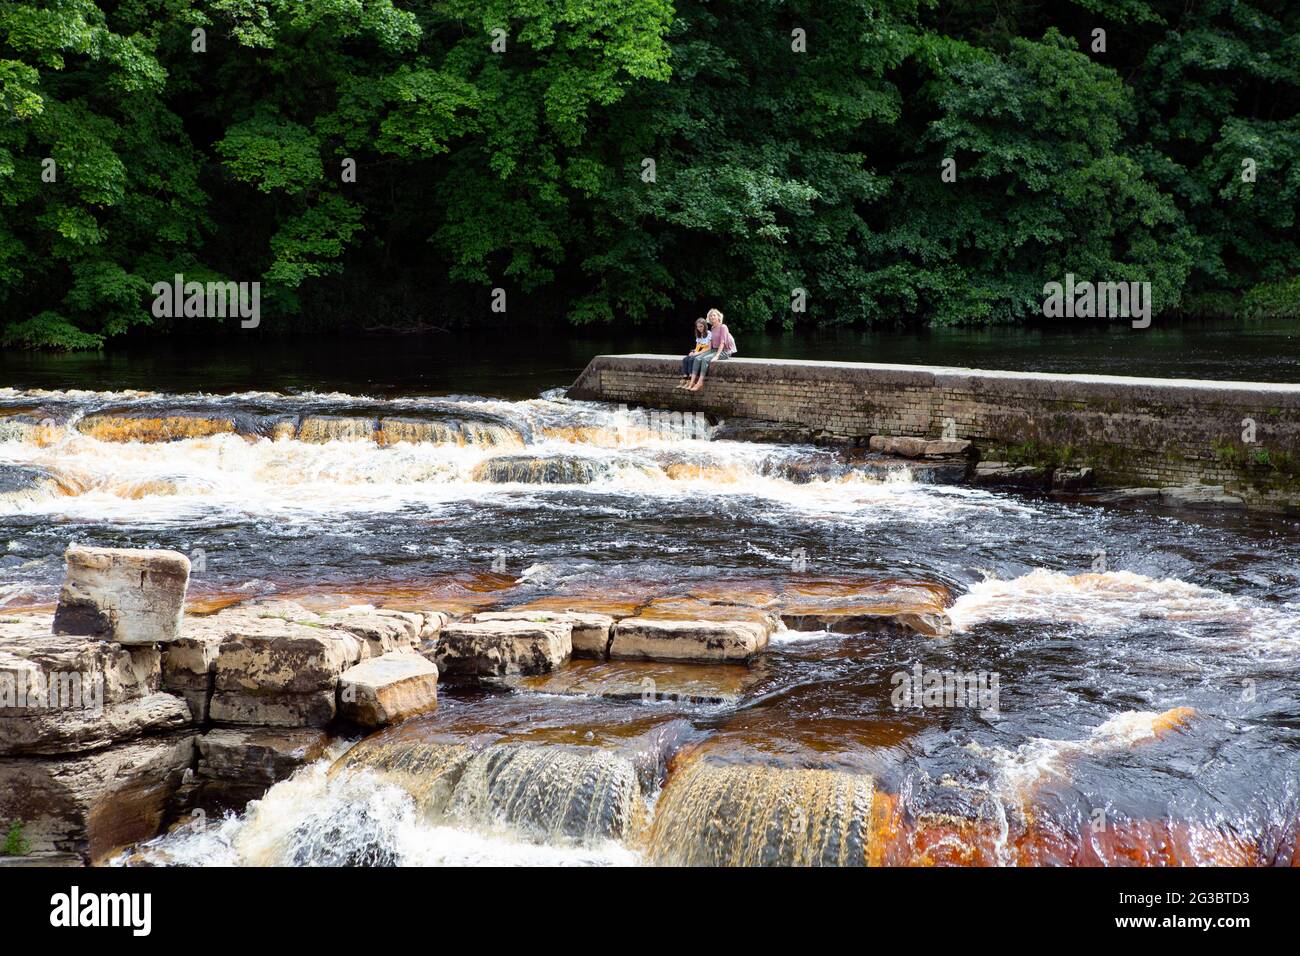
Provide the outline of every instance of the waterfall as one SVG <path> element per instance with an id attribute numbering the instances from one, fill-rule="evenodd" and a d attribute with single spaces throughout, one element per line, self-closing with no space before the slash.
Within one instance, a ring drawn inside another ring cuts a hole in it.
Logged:
<path id="1" fill-rule="evenodd" d="M 723 763 L 705 754 L 692 757 L 672 775 L 659 800 L 647 841 L 647 859 L 654 864 L 682 866 L 863 866 L 871 862 L 874 783 L 870 777 L 831 770 Z"/>
<path id="2" fill-rule="evenodd" d="M 362 767 L 408 791 L 429 820 L 442 823 L 455 822 L 484 829 L 503 828 L 535 842 L 596 846 L 608 840 L 625 840 L 641 824 L 644 802 L 634 761 L 626 755 L 596 748 L 500 742 L 477 749 L 461 742 L 389 741 L 382 736 L 358 745 L 337 764 L 332 773 L 347 773 Z"/>

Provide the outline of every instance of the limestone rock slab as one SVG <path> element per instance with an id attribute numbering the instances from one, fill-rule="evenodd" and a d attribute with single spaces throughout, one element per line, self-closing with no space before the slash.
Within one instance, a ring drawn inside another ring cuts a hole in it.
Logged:
<path id="1" fill-rule="evenodd" d="M 91 636 L 124 644 L 170 643 L 179 636 L 190 569 L 190 561 L 179 551 L 82 547 L 74 545 L 65 552 L 67 570 L 54 620 L 54 633 Z"/>
<path id="2" fill-rule="evenodd" d="M 566 623 L 571 625 L 572 653 L 576 656 L 602 658 L 606 655 L 614 619 L 611 615 L 581 611 L 568 611 L 530 610 L 524 609 L 474 614 L 473 622 L 502 621 L 552 623 Z"/>
<path id="3" fill-rule="evenodd" d="M 157 692 L 161 686 L 161 654 L 156 648 L 149 646 L 124 647 L 119 644 L 81 637 L 51 634 L 49 615 L 24 616 L 0 619 L 0 663 L 0 671 L 16 667 L 34 668 L 46 674 L 81 674 L 83 678 L 103 676 L 104 702 L 117 702 L 135 699 Z"/>
<path id="4" fill-rule="evenodd" d="M 0 755 L 32 754 L 57 756 L 103 748 L 116 743 L 149 734 L 178 730 L 190 725 L 194 719 L 186 700 L 168 693 L 157 693 L 137 699 L 107 704 L 87 698 L 86 702 L 28 712 L 25 716 L 12 716 L 10 711 L 0 707 Z"/>
<path id="5" fill-rule="evenodd" d="M 0 757 L 0 819 L 21 821 L 32 854 L 75 853 L 92 862 L 99 862 L 119 848 L 157 835 L 168 813 L 173 797 L 187 769 L 191 766 L 195 751 L 193 734 L 140 739 L 77 756 L 54 759 Z"/>
<path id="6" fill-rule="evenodd" d="M 762 667 L 719 667 L 707 662 L 575 659 L 550 673 L 525 677 L 502 678 L 501 682 L 515 691 L 568 696 L 591 697 L 648 703 L 659 701 L 671 701 L 694 705 L 713 705 L 738 702 L 762 677 Z"/>
<path id="7" fill-rule="evenodd" d="M 963 455 L 969 454 L 973 444 L 968 440 L 934 440 L 916 437 L 879 435 L 869 437 L 868 448 L 872 451 L 888 455 L 897 455 L 907 458 L 940 457 Z"/>
<path id="8" fill-rule="evenodd" d="M 1160 505 L 1197 510 L 1233 510 L 1245 508 L 1245 502 L 1241 497 L 1227 493 L 1223 486 L 1199 485 L 1161 488 L 1159 499 Z"/>
<path id="9" fill-rule="evenodd" d="M 250 800 L 260 798 L 269 787 L 287 778 L 300 767 L 321 757 L 331 738 L 319 729 L 252 727 L 246 728 L 220 727 L 212 730 L 197 739 L 198 753 L 197 775 L 199 788 L 198 803 L 208 807 L 240 809 Z"/>
<path id="10" fill-rule="evenodd" d="M 636 618 L 625 618 L 616 625 L 610 647 L 610 659 L 685 660 L 703 660 L 744 663 L 767 647 L 770 630 L 764 623 L 752 621 L 700 621 Z"/>
<path id="11" fill-rule="evenodd" d="M 267 727 L 324 727 L 334 719 L 337 711 L 336 690 L 332 688 L 300 693 L 257 693 L 234 690 L 215 690 L 209 705 L 209 716 L 212 721 L 218 723 Z"/>
<path id="12" fill-rule="evenodd" d="M 572 654 L 572 625 L 559 622 L 502 621 L 453 623 L 443 628 L 437 644 L 436 660 L 439 671 L 445 675 L 470 676 L 497 676 L 544 673 L 567 659 Z"/>
<path id="13" fill-rule="evenodd" d="M 320 619 L 324 625 L 346 631 L 360 640 L 362 657 L 376 657 L 396 651 L 417 648 L 426 631 L 426 620 L 424 614 L 369 607 L 343 609 L 322 615 Z"/>
<path id="14" fill-rule="evenodd" d="M 395 723 L 431 710 L 437 705 L 438 668 L 418 654 L 390 653 L 363 661 L 345 671 L 339 680 L 339 708 L 342 715 L 365 727 L 375 728 Z"/>
<path id="15" fill-rule="evenodd" d="M 334 688 L 341 673 L 359 659 L 359 641 L 348 635 L 328 629 L 281 621 L 276 624 L 255 629 L 237 630 L 220 643 L 215 664 L 214 687 L 217 693 L 302 694 Z"/>

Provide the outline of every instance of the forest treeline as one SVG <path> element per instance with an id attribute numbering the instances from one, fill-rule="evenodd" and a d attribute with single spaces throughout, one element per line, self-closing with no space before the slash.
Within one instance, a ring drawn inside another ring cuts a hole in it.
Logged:
<path id="1" fill-rule="evenodd" d="M 261 282 L 262 330 L 451 326 L 507 316 L 517 323 L 657 323 L 720 303 L 732 326 L 1022 322 L 1041 316 L 1044 283 L 1065 278 L 1150 282 L 1156 314 L 1300 316 L 1300 3 L 1289 0 L 443 0 L 9 0 L 0 5 L 0 342 L 9 347 L 91 348 L 128 332 L 239 329 L 238 319 L 156 318 L 149 306 L 159 280 Z"/>

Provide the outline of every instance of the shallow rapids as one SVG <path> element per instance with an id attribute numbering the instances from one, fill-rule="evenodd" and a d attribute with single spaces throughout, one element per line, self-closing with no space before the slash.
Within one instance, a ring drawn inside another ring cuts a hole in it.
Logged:
<path id="1" fill-rule="evenodd" d="M 1291 519 L 1167 511 L 1145 505 L 1109 506 L 922 482 L 905 465 L 885 467 L 820 447 L 731 441 L 722 422 L 567 401 L 557 390 L 523 402 L 472 396 L 388 399 L 330 393 L 205 395 L 0 390 L 0 611 L 13 612 L 54 602 L 68 543 L 175 548 L 192 557 L 191 610 L 273 593 L 319 607 L 364 603 L 465 613 L 523 605 L 666 616 L 760 616 L 793 593 L 865 604 L 879 581 L 909 582 L 947 604 L 951 636 L 782 630 L 752 667 L 579 662 L 544 678 L 479 689 L 442 686 L 438 710 L 305 769 L 235 817 L 188 825 L 122 858 L 133 862 L 409 865 L 433 863 L 1159 864 L 1292 862 L 1300 819 L 1300 532 Z"/>

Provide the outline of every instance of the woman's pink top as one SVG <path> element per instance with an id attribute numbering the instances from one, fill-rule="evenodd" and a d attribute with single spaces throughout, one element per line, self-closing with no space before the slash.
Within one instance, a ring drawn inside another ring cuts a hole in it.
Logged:
<path id="1" fill-rule="evenodd" d="M 712 329 L 710 337 L 710 347 L 714 350 L 718 350 L 735 351 L 735 344 L 725 323 L 721 323 Z"/>

